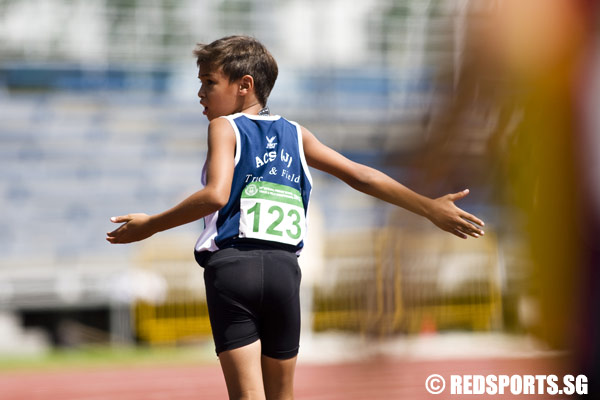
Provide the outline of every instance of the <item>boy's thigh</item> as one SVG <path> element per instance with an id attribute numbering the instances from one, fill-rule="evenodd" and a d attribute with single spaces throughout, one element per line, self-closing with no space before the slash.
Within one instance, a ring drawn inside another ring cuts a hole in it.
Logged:
<path id="1" fill-rule="evenodd" d="M 294 377 L 297 357 L 284 360 L 275 359 L 264 355 L 261 360 L 264 388 L 267 400 L 272 399 L 292 399 L 294 390 Z"/>
<path id="2" fill-rule="evenodd" d="M 270 253 L 265 256 L 265 271 L 263 305 L 260 322 L 260 336 L 262 343 L 263 354 L 271 358 L 282 360 L 293 358 L 298 354 L 300 331 L 300 307 L 299 290 L 301 278 L 301 273 L 295 253 L 283 252 L 277 253 Z"/>
<path id="3" fill-rule="evenodd" d="M 249 253 L 236 251 L 235 249 L 226 249 L 216 252 L 206 263 L 204 275 L 207 302 L 212 331 L 217 354 L 245 346 L 259 339 L 258 317 L 261 287 L 260 266 L 255 258 L 249 257 Z"/>
<path id="4" fill-rule="evenodd" d="M 257 341 L 251 344 L 231 350 L 224 351 L 219 354 L 219 359 L 226 383 L 228 392 L 230 398 L 244 398 L 265 399 L 261 362 L 261 349 L 260 342 Z"/>

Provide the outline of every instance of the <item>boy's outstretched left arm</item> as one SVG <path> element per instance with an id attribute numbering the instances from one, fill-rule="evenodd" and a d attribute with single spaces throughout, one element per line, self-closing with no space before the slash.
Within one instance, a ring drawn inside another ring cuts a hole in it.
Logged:
<path id="1" fill-rule="evenodd" d="M 468 194 L 468 189 L 457 193 L 447 195 L 434 199 L 423 196 L 411 190 L 380 171 L 352 161 L 322 143 L 309 131 L 302 127 L 303 146 L 308 165 L 333 175 L 345 182 L 352 187 L 362 192 L 373 196 L 427 218 L 440 228 L 466 240 L 467 235 L 478 237 L 485 233 L 476 224 L 483 226 L 483 221 L 459 208 L 453 203 Z"/>

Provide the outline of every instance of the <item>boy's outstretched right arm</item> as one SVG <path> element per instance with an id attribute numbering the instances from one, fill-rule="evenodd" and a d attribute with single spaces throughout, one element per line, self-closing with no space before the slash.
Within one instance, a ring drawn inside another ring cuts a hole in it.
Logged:
<path id="1" fill-rule="evenodd" d="M 228 202 L 234 168 L 235 144 L 235 134 L 229 122 L 225 119 L 217 118 L 209 123 L 208 136 L 208 145 L 206 177 L 206 186 L 170 209 L 158 214 L 150 216 L 142 213 L 132 214 L 110 218 L 113 223 L 123 223 L 118 228 L 111 232 L 107 233 L 107 241 L 114 244 L 129 243 L 145 239 L 158 232 L 195 221 L 220 209 Z"/>
<path id="2" fill-rule="evenodd" d="M 440 228 L 457 236 L 466 239 L 467 235 L 478 237 L 485 233 L 474 224 L 484 226 L 483 221 L 457 207 L 453 202 L 464 197 L 468 194 L 468 190 L 443 196 L 435 199 L 430 199 L 411 190 L 380 171 L 352 161 L 322 143 L 309 131 L 302 126 L 302 133 L 304 152 L 308 165 L 333 175 L 345 182 L 352 187 L 362 192 L 373 196 L 427 218 Z"/>

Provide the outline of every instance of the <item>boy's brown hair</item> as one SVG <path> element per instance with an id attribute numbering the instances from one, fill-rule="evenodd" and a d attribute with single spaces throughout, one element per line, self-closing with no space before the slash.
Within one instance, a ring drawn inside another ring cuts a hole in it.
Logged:
<path id="1" fill-rule="evenodd" d="M 259 41 L 249 36 L 228 36 L 214 41 L 209 44 L 198 44 L 193 53 L 197 58 L 197 64 L 206 63 L 212 68 L 222 68 L 223 73 L 228 76 L 231 82 L 246 75 L 253 76 L 256 97 L 263 107 L 275 83 L 278 73 L 278 68 L 275 59 Z"/>

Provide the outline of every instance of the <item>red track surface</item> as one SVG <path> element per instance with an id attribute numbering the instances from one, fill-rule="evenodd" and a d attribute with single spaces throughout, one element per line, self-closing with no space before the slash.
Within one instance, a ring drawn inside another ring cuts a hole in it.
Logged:
<path id="1" fill-rule="evenodd" d="M 447 393 L 435 396 L 430 394 L 424 388 L 425 379 L 431 374 L 441 374 L 448 382 L 451 374 L 555 374 L 560 377 L 563 373 L 573 373 L 558 359 L 549 360 L 519 359 L 435 361 L 404 362 L 400 360 L 381 359 L 355 363 L 324 365 L 298 364 L 296 378 L 296 400 L 320 400 L 433 399 L 440 400 L 465 398 Z M 5 400 L 156 400 L 227 399 L 225 387 L 218 364 L 209 366 L 125 367 L 109 369 L 90 368 L 82 370 L 4 372 L 0 377 L 0 399 Z M 503 395 L 469 395 L 468 399 L 541 399 L 551 397 L 555 399 L 568 399 L 568 396 L 529 395 L 525 396 Z"/>

